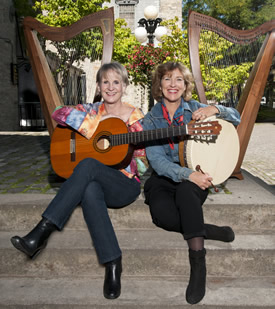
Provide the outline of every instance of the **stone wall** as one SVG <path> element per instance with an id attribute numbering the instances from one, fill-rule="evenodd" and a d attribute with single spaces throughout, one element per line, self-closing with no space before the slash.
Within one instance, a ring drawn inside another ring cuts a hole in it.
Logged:
<path id="1" fill-rule="evenodd" d="M 11 78 L 11 63 L 16 63 L 16 38 L 15 19 L 12 13 L 12 0 L 1 0 L 0 15 L 0 70 L 1 74 L 0 83 L 0 118 L 1 128 L 0 130 L 5 131 L 13 131 L 19 129 L 18 110 L 18 101 L 17 86 L 12 83 Z"/>
<path id="2" fill-rule="evenodd" d="M 179 18 L 178 25 L 181 29 L 182 21 L 182 1 L 176 0 L 160 0 L 159 9 L 159 16 L 165 20 L 172 19 L 176 16 Z"/>
<path id="3" fill-rule="evenodd" d="M 144 114 L 146 114 L 148 110 L 148 100 L 149 94 L 148 90 L 140 86 L 136 86 L 132 84 L 131 84 L 127 87 L 126 92 L 122 99 L 125 102 L 127 102 L 142 110 Z"/>

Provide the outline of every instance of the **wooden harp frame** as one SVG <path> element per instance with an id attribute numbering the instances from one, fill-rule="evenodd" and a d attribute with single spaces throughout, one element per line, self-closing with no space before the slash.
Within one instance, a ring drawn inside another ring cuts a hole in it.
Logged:
<path id="1" fill-rule="evenodd" d="M 103 37 L 103 50 L 101 62 L 103 64 L 111 61 L 112 57 L 114 37 L 114 11 L 112 7 L 86 16 L 69 26 L 63 27 L 53 27 L 46 25 L 31 17 L 24 18 L 23 25 L 28 54 L 32 68 L 37 89 L 40 100 L 42 110 L 50 136 L 56 126 L 56 123 L 51 116 L 54 110 L 58 106 L 63 105 L 62 100 L 58 91 L 57 86 L 49 66 L 45 55 L 42 49 L 39 41 L 37 37 L 37 33 L 49 40 L 60 42 L 72 39 L 74 37 L 84 31 L 96 27 L 100 27 Z"/>
<path id="2" fill-rule="evenodd" d="M 258 36 L 266 34 L 265 38 L 250 74 L 239 100 L 237 108 L 241 115 L 241 123 L 238 125 L 237 130 L 240 142 L 240 151 L 239 158 L 232 176 L 243 179 L 241 172 L 241 167 L 257 115 L 260 105 L 261 100 L 272 63 L 272 61 L 275 51 L 275 20 L 269 21 L 253 29 L 247 30 L 237 30 L 229 27 L 212 17 L 190 10 L 188 20 L 188 28 L 189 54 L 191 69 L 194 77 L 196 89 L 199 97 L 200 102 L 207 104 L 200 66 L 199 47 L 200 31 L 204 29 L 214 32 L 231 42 L 237 44 L 247 44 L 256 40 Z"/>

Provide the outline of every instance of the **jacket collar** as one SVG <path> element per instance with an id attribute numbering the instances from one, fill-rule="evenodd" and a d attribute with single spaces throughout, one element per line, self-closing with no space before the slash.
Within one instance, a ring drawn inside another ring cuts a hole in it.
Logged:
<path id="1" fill-rule="evenodd" d="M 155 105 L 154 106 L 151 111 L 151 113 L 152 117 L 157 118 L 163 118 L 163 116 L 161 104 L 164 103 L 162 99 L 162 102 L 159 102 Z M 189 103 L 187 102 L 182 98 L 180 103 L 184 110 L 190 111 L 192 114 L 192 111 L 191 111 Z"/>

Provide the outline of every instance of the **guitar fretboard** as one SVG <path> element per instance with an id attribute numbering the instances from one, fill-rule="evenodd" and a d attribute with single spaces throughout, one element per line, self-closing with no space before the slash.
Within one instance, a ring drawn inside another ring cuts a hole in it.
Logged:
<path id="1" fill-rule="evenodd" d="M 167 128 L 163 128 L 151 130 L 147 130 L 136 132 L 131 132 L 123 134 L 115 134 L 110 136 L 110 141 L 113 146 L 115 146 L 125 144 L 137 144 L 141 142 L 144 142 L 154 140 L 162 139 L 175 136 L 185 135 L 187 134 L 186 125 L 182 126 L 172 126 Z"/>

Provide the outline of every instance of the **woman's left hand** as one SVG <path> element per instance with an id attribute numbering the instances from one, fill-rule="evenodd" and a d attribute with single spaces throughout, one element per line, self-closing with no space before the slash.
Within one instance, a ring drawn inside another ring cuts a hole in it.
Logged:
<path id="1" fill-rule="evenodd" d="M 215 106 L 209 105 L 209 106 L 201 108 L 200 108 L 194 112 L 193 111 L 192 118 L 192 119 L 198 121 L 198 120 L 202 120 L 206 119 L 206 118 L 216 114 L 220 112 L 219 111 Z"/>

